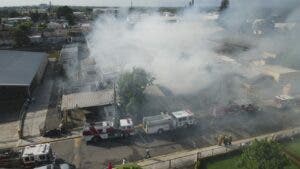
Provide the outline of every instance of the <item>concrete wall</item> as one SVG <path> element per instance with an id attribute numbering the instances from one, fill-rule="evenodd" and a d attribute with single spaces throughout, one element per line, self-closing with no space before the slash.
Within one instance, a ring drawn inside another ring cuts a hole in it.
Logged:
<path id="1" fill-rule="evenodd" d="M 45 72 L 48 62 L 48 56 L 45 56 L 39 67 L 39 68 L 35 76 L 35 80 L 38 85 L 41 81 Z"/>

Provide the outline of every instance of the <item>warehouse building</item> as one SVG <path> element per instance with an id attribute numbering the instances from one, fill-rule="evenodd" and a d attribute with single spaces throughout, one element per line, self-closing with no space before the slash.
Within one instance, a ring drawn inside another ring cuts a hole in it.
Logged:
<path id="1" fill-rule="evenodd" d="M 48 61 L 46 53 L 18 51 L 0 50 L 0 98 L 1 114 L 3 111 L 6 112 L 17 111 L 22 105 L 27 97 L 30 97 L 33 90 L 42 80 L 45 69 Z"/>

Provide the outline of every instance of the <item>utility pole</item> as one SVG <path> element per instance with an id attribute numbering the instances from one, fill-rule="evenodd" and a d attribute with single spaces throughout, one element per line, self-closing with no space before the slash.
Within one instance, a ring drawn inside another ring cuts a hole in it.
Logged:
<path id="1" fill-rule="evenodd" d="M 48 7 L 49 16 L 51 16 L 52 12 L 52 4 L 50 0 L 49 2 L 49 9 Z"/>

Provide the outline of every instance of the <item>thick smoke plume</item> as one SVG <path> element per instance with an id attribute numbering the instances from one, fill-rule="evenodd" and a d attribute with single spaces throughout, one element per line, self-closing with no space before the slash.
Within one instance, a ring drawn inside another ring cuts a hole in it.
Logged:
<path id="1" fill-rule="evenodd" d="M 174 23 L 167 22 L 167 18 L 158 14 L 142 15 L 137 14 L 131 18 L 139 17 L 132 26 L 126 19 L 117 19 L 109 17 L 101 18 L 96 24 L 93 32 L 90 37 L 89 41 L 91 49 L 91 56 L 95 57 L 100 69 L 105 69 L 108 67 L 118 67 L 123 70 L 127 70 L 133 67 L 141 67 L 152 73 L 156 79 L 156 83 L 166 86 L 178 93 L 183 93 L 192 92 L 205 87 L 215 79 L 229 71 L 233 71 L 231 67 L 218 63 L 217 55 L 213 50 L 215 43 L 210 41 L 221 29 L 213 20 L 208 19 L 215 16 L 205 14 L 190 12 L 186 12 L 181 16 L 176 18 L 178 22 Z"/>
<path id="2" fill-rule="evenodd" d="M 295 66 L 288 63 L 295 64 L 292 59 L 298 60 L 290 52 L 297 53 L 300 51 L 290 50 L 290 46 L 296 45 L 297 38 L 299 35 L 299 31 L 295 31 L 284 34 L 271 33 L 262 38 L 256 38 L 252 33 L 252 24 L 255 19 L 267 19 L 272 20 L 272 17 L 277 18 L 276 22 L 288 22 L 295 21 L 299 16 L 299 2 L 296 0 L 288 0 L 283 2 L 279 0 L 263 1 L 258 0 L 250 1 L 231 0 L 229 9 L 219 14 L 213 13 L 201 12 L 191 9 L 187 9 L 179 15 L 172 18 L 175 22 L 170 23 L 170 18 L 154 12 L 145 14 L 136 13 L 123 17 L 117 18 L 109 16 L 102 16 L 95 22 L 94 29 L 88 39 L 91 52 L 91 57 L 95 58 L 100 69 L 104 71 L 108 69 L 113 69 L 117 68 L 122 71 L 129 70 L 133 67 L 141 67 L 152 73 L 156 79 L 156 83 L 166 86 L 176 93 L 191 93 L 206 88 L 216 80 L 219 79 L 225 75 L 233 73 L 250 76 L 257 73 L 253 70 L 239 64 L 240 62 L 247 63 L 258 57 L 264 51 L 274 52 L 279 55 L 275 64 L 286 64 L 287 67 Z M 223 39 L 233 41 L 238 45 L 249 44 L 249 50 L 240 53 L 238 58 L 235 58 L 238 62 L 231 60 L 227 57 L 224 57 L 224 53 L 216 52 L 215 48 L 222 43 Z M 286 59 L 280 60 L 282 54 L 285 54 Z M 245 36 L 245 32 L 251 34 Z"/>

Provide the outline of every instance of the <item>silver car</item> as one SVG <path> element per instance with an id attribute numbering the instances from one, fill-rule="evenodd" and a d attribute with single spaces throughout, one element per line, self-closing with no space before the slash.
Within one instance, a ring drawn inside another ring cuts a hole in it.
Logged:
<path id="1" fill-rule="evenodd" d="M 75 169 L 75 167 L 66 163 L 62 163 L 64 164 L 49 164 L 44 166 L 33 168 L 36 169 Z"/>

